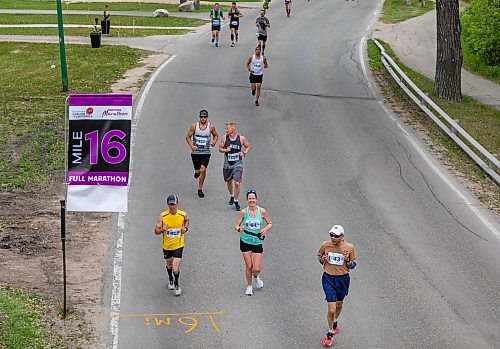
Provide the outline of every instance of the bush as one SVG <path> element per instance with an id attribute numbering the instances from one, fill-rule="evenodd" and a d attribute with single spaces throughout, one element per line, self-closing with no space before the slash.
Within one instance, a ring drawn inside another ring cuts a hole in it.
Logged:
<path id="1" fill-rule="evenodd" d="M 464 50 L 477 57 L 479 61 L 490 67 L 500 66 L 500 0 L 471 0 L 469 5 L 461 15 L 462 31 L 462 43 Z"/>

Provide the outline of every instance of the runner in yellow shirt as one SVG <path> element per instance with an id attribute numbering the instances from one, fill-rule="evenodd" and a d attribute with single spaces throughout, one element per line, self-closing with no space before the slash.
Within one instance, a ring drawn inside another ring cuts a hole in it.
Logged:
<path id="1" fill-rule="evenodd" d="M 177 297 L 182 293 L 179 283 L 180 266 L 182 258 L 183 250 L 185 245 L 184 240 L 185 233 L 188 231 L 189 221 L 187 214 L 183 211 L 178 209 L 178 197 L 175 195 L 169 195 L 166 201 L 168 209 L 160 214 L 154 231 L 156 235 L 162 235 L 163 245 L 163 252 L 166 263 L 166 268 L 169 280 L 167 286 L 168 290 L 174 290 Z"/>

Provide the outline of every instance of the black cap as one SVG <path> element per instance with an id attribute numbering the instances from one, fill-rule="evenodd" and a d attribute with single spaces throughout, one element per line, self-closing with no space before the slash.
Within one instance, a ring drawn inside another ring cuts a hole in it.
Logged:
<path id="1" fill-rule="evenodd" d="M 167 204 L 167 205 L 174 204 L 178 204 L 178 197 L 175 195 L 169 195 L 166 200 Z"/>
<path id="2" fill-rule="evenodd" d="M 199 114 L 200 118 L 202 116 L 207 116 L 208 118 L 208 111 L 204 109 L 200 111 Z"/>

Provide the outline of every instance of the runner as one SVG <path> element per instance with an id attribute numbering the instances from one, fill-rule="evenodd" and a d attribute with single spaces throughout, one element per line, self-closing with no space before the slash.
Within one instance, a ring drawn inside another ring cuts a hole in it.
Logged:
<path id="1" fill-rule="evenodd" d="M 292 0 L 285 0 L 285 8 L 287 16 L 288 17 L 290 17 L 291 14 Z"/>
<path id="2" fill-rule="evenodd" d="M 268 69 L 268 62 L 266 57 L 261 54 L 261 49 L 259 45 L 255 49 L 255 54 L 254 54 L 248 58 L 246 66 L 250 74 L 249 78 L 251 86 L 252 95 L 256 95 L 255 105 L 259 107 L 259 99 L 261 92 L 261 85 L 262 85 L 264 69 Z"/>
<path id="3" fill-rule="evenodd" d="M 236 5 L 236 2 L 232 2 L 232 6 L 228 12 L 228 17 L 230 21 L 230 30 L 231 42 L 231 47 L 235 47 L 235 38 L 237 44 L 238 40 L 239 19 L 244 16 Z"/>
<path id="4" fill-rule="evenodd" d="M 166 264 L 166 268 L 169 280 L 167 286 L 168 290 L 174 290 L 177 297 L 182 293 L 179 283 L 180 266 L 184 247 L 184 234 L 188 231 L 189 219 L 186 213 L 178 209 L 178 197 L 175 195 L 169 195 L 166 201 L 168 209 L 160 214 L 155 229 L 155 235 L 162 235 L 163 243 L 163 253 Z"/>
<path id="5" fill-rule="evenodd" d="M 210 17 L 212 24 L 212 43 L 216 42 L 215 43 L 215 46 L 218 47 L 220 28 L 221 30 L 221 19 L 223 20 L 225 19 L 223 13 L 223 12 L 219 7 L 219 3 L 215 3 L 214 8 L 210 10 Z"/>
<path id="6" fill-rule="evenodd" d="M 246 267 L 245 273 L 247 284 L 245 294 L 250 296 L 253 295 L 252 276 L 256 289 L 262 289 L 263 283 L 259 275 L 261 271 L 263 247 L 263 240 L 273 225 L 268 212 L 263 208 L 257 205 L 257 195 L 256 190 L 251 189 L 246 192 L 248 207 L 243 209 L 240 213 L 234 227 L 240 234 L 240 249 L 243 255 Z M 264 221 L 267 223 L 264 228 Z"/>
<path id="7" fill-rule="evenodd" d="M 263 8 L 260 12 L 260 17 L 256 18 L 257 36 L 258 46 L 260 46 L 262 51 L 263 56 L 265 54 L 265 50 L 267 38 L 267 28 L 270 28 L 270 23 L 267 17 L 265 17 L 266 12 Z"/>
<path id="8" fill-rule="evenodd" d="M 192 124 L 186 136 L 186 141 L 192 151 L 191 156 L 195 172 L 194 173 L 194 178 L 199 178 L 198 183 L 198 195 L 200 198 L 204 198 L 203 186 L 206 176 L 206 172 L 209 162 L 211 154 L 210 153 L 210 147 L 214 147 L 217 143 L 218 135 L 214 125 L 208 121 L 208 110 L 201 110 L 199 114 L 199 121 Z"/>
<path id="9" fill-rule="evenodd" d="M 328 306 L 327 320 L 329 329 L 323 341 L 324 346 L 332 346 L 332 337 L 339 332 L 338 319 L 341 313 L 343 305 L 343 299 L 347 296 L 350 282 L 349 271 L 356 267 L 356 252 L 353 244 L 344 241 L 344 228 L 340 225 L 335 225 L 329 230 L 330 239 L 322 243 L 317 254 L 319 262 L 324 266 L 324 272 L 322 278 L 322 284 Z"/>
<path id="10" fill-rule="evenodd" d="M 238 200 L 243 173 L 243 163 L 242 159 L 247 155 L 251 147 L 249 142 L 245 136 L 237 134 L 236 129 L 236 122 L 233 121 L 226 123 L 226 134 L 222 136 L 219 148 L 219 152 L 224 153 L 224 159 L 223 174 L 230 196 L 228 204 L 233 205 L 236 211 L 240 211 L 240 206 Z"/>

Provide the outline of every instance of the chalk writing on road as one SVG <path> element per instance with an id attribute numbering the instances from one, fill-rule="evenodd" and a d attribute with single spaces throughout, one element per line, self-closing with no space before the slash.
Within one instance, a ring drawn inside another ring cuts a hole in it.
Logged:
<path id="1" fill-rule="evenodd" d="M 209 321 L 214 330 L 218 333 L 220 333 L 220 329 L 215 320 L 215 316 L 225 314 L 222 312 L 194 312 L 190 313 L 157 313 L 135 314 L 111 314 L 112 317 L 129 318 L 143 318 L 143 322 L 145 326 L 152 328 L 168 327 L 182 325 L 183 334 L 189 334 L 197 328 L 200 320 Z"/>

